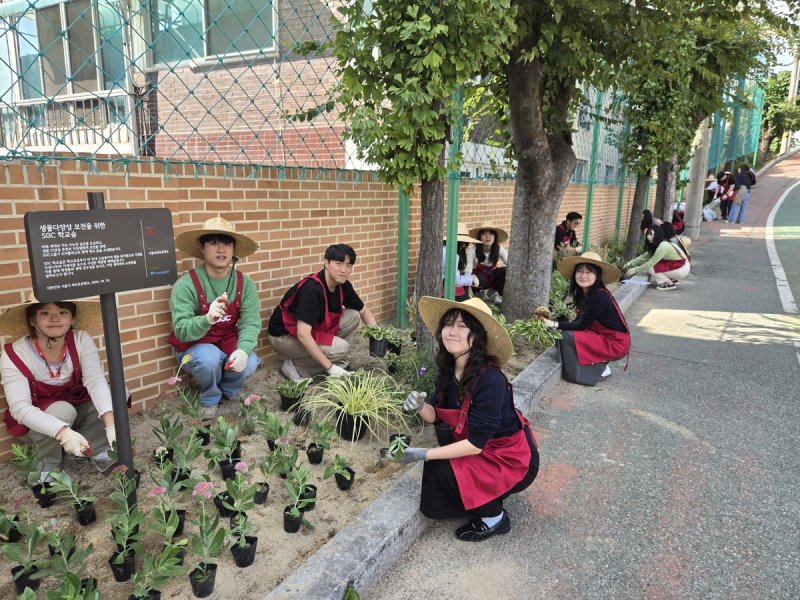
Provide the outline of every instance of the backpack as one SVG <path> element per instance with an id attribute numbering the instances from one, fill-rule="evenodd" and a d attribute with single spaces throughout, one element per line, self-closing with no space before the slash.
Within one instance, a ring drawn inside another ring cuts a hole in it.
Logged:
<path id="1" fill-rule="evenodd" d="M 756 185 L 757 180 L 757 176 L 755 171 L 751 168 L 747 171 L 750 181 L 750 187 L 752 187 Z"/>

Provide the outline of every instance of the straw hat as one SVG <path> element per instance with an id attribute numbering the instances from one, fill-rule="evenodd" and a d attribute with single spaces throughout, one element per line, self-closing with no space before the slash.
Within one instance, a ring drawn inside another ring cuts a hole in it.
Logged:
<path id="1" fill-rule="evenodd" d="M 19 337 L 29 335 L 31 331 L 25 312 L 31 304 L 40 303 L 31 291 L 26 302 L 8 307 L 0 316 L 0 336 Z M 74 329 L 88 330 L 102 324 L 102 317 L 100 303 L 95 300 L 70 300 L 63 300 L 76 305 L 76 313 L 72 324 Z"/>
<path id="2" fill-rule="evenodd" d="M 470 236 L 470 233 L 467 229 L 465 225 L 459 222 L 457 225 L 457 241 L 462 242 L 480 244 L 481 242 L 477 239 Z M 442 239 L 445 241 L 447 240 L 447 234 L 446 231 Z"/>
<path id="3" fill-rule="evenodd" d="M 178 234 L 175 239 L 175 244 L 184 256 L 190 256 L 202 260 L 202 255 L 199 240 L 201 236 L 212 234 L 222 234 L 234 238 L 235 242 L 234 252 L 237 257 L 244 258 L 254 253 L 258 248 L 258 244 L 250 238 L 242 234 L 235 232 L 231 223 L 219 216 L 206 221 L 201 228 L 191 229 Z"/>
<path id="4" fill-rule="evenodd" d="M 557 269 L 566 279 L 570 280 L 575 268 L 578 264 L 587 263 L 596 265 L 602 269 L 602 280 L 605 285 L 619 280 L 621 274 L 619 269 L 615 266 L 602 261 L 600 255 L 591 251 L 587 251 L 578 256 L 570 256 L 559 261 L 557 265 Z"/>
<path id="5" fill-rule="evenodd" d="M 477 319 L 483 326 L 486 331 L 488 344 L 487 353 L 495 357 L 501 366 L 505 365 L 510 358 L 513 350 L 511 340 L 506 330 L 493 316 L 490 308 L 481 300 L 477 298 L 471 298 L 463 302 L 458 302 L 441 298 L 426 296 L 419 300 L 419 309 L 420 315 L 428 330 L 435 335 L 442 315 L 454 308 L 465 311 Z"/>
<path id="6" fill-rule="evenodd" d="M 469 230 L 469 235 L 480 240 L 480 232 L 484 230 L 494 230 L 498 244 L 505 242 L 509 237 L 507 232 L 493 223 L 492 221 L 485 221 L 479 226 Z"/>

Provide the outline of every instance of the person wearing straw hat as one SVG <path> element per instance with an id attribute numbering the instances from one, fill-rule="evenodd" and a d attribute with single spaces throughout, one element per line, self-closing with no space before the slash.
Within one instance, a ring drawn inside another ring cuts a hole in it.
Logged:
<path id="1" fill-rule="evenodd" d="M 468 299 L 471 294 L 471 288 L 479 286 L 479 280 L 473 273 L 475 262 L 475 245 L 482 243 L 477 239 L 471 236 L 465 225 L 457 223 L 457 246 L 456 257 L 455 300 L 460 301 Z M 446 269 L 446 234 L 443 240 L 442 257 L 442 276 L 444 280 Z"/>
<path id="2" fill-rule="evenodd" d="M 487 291 L 486 297 L 496 304 L 501 304 L 506 274 L 506 265 L 508 261 L 508 253 L 505 247 L 501 245 L 508 240 L 508 233 L 490 221 L 487 221 L 469 231 L 470 236 L 477 239 L 481 242 L 475 245 L 475 260 L 473 272 L 478 280 L 478 289 Z"/>
<path id="3" fill-rule="evenodd" d="M 555 231 L 554 247 L 555 251 L 564 254 L 578 254 L 581 250 L 581 245 L 577 238 L 576 230 L 582 221 L 582 214 L 573 211 L 568 213 L 562 223 L 556 226 Z"/>
<path id="4" fill-rule="evenodd" d="M 473 298 L 460 302 L 424 296 L 419 301 L 420 316 L 428 329 L 435 335 L 438 344 L 436 390 L 428 402 L 424 392 L 410 392 L 403 407 L 418 414 L 427 423 L 444 422 L 452 427 L 453 443 L 433 448 L 406 448 L 399 462 L 425 461 L 422 478 L 420 510 L 426 517 L 434 519 L 469 518 L 469 522 L 455 530 L 455 536 L 462 541 L 483 541 L 495 535 L 509 533 L 511 526 L 510 519 L 503 507 L 504 499 L 527 488 L 538 474 L 539 452 L 527 419 L 514 407 L 512 387 L 501 370 L 512 354 L 512 343 L 507 331 L 492 315 L 490 308 L 481 299 Z M 387 458 L 389 453 L 384 449 L 380 456 Z"/>
<path id="5" fill-rule="evenodd" d="M 542 317 L 547 325 L 562 332 L 562 339 L 557 342 L 562 360 L 562 378 L 568 382 L 594 386 L 601 378 L 612 374 L 607 362 L 627 356 L 630 348 L 630 333 L 622 312 L 606 285 L 620 279 L 620 271 L 616 267 L 603 261 L 597 253 L 589 251 L 577 256 L 567 257 L 558 262 L 557 269 L 570 283 L 569 291 L 577 311 L 577 317 L 574 321 L 560 322 Z"/>
<path id="6" fill-rule="evenodd" d="M 185 367 L 193 376 L 199 388 L 204 420 L 213 419 L 222 397 L 234 398 L 240 394 L 247 378 L 254 373 L 261 360 L 254 352 L 261 327 L 260 307 L 256 287 L 251 278 L 235 269 L 236 260 L 252 255 L 258 248 L 258 244 L 250 238 L 237 232 L 227 220 L 217 217 L 207 220 L 202 227 L 184 231 L 176 237 L 175 244 L 184 257 L 191 257 L 202 260 L 202 265 L 189 270 L 174 285 L 171 295 L 171 306 L 173 330 L 169 338 L 179 363 L 187 356 L 191 357 Z"/>
<path id="7" fill-rule="evenodd" d="M 295 382 L 323 373 L 333 377 L 346 377 L 352 374 L 338 362 L 345 362 L 349 354 L 350 346 L 347 340 L 357 329 L 362 320 L 366 325 L 377 325 L 377 320 L 358 295 L 349 279 L 356 260 L 356 254 L 353 248 L 345 244 L 332 244 L 325 250 L 323 270 L 305 277 L 286 292 L 270 318 L 268 328 L 269 338 L 273 348 L 284 360 L 281 369 L 282 375 Z"/>
<path id="8" fill-rule="evenodd" d="M 41 481 L 46 481 L 50 471 L 61 468 L 62 452 L 79 457 L 90 457 L 107 463 L 107 450 L 116 439 L 111 394 L 94 340 L 85 330 L 103 324 L 98 301 L 74 300 L 40 304 L 31 292 L 27 302 L 11 306 L 0 315 L 0 335 L 19 339 L 4 345 L 0 365 L 2 383 L 8 406 L 3 418 L 9 434 L 36 446 Z"/>

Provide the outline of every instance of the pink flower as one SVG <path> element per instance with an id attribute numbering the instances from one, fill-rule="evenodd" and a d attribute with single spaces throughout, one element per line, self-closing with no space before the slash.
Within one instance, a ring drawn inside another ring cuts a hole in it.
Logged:
<path id="1" fill-rule="evenodd" d="M 289 443 L 290 441 L 288 437 L 289 436 L 281 436 L 275 440 L 275 444 L 278 445 L 285 445 Z"/>
<path id="2" fill-rule="evenodd" d="M 242 461 L 235 463 L 235 464 L 234 468 L 236 472 L 246 473 L 249 469 L 249 466 L 247 462 Z"/>
<path id="3" fill-rule="evenodd" d="M 176 376 L 173 376 L 168 378 L 167 383 L 170 385 L 175 386 L 180 380 L 180 378 Z"/>
<path id="4" fill-rule="evenodd" d="M 155 486 L 149 490 L 147 496 L 151 498 L 154 497 L 166 494 L 167 491 L 165 487 L 161 486 Z"/>
<path id="5" fill-rule="evenodd" d="M 213 484 L 210 482 L 201 481 L 196 484 L 192 492 L 192 496 L 201 496 L 207 499 L 212 499 L 213 495 Z"/>
<path id="6" fill-rule="evenodd" d="M 123 464 L 124 465 L 119 465 L 113 468 L 111 472 L 113 474 L 120 474 L 124 475 L 128 470 L 127 466 Z"/>
<path id="7" fill-rule="evenodd" d="M 246 398 L 244 399 L 243 403 L 245 406 L 249 406 L 253 403 L 252 402 L 260 400 L 260 396 L 256 394 L 251 394 Z"/>

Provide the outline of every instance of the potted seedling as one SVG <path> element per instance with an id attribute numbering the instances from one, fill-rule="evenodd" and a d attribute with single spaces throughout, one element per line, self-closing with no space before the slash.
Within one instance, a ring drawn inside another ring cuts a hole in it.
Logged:
<path id="1" fill-rule="evenodd" d="M 203 412 L 199 394 L 196 390 L 180 386 L 177 388 L 178 408 L 180 412 L 187 416 L 194 429 L 194 435 L 201 440 L 201 445 L 206 447 L 210 442 L 210 432 L 208 427 L 203 424 Z"/>
<path id="2" fill-rule="evenodd" d="M 82 494 L 79 484 L 65 471 L 58 470 L 50 472 L 50 476 L 52 480 L 51 486 L 51 490 L 58 497 L 65 498 L 72 502 L 76 513 L 76 519 L 80 525 L 86 526 L 92 523 L 96 520 L 96 513 L 94 505 L 95 497 L 90 495 Z"/>
<path id="3" fill-rule="evenodd" d="M 9 515 L 0 507 L 0 543 L 17 543 L 21 538 L 21 534 L 17 526 L 19 519 L 17 515 Z"/>
<path id="4" fill-rule="evenodd" d="M 245 479 L 245 475 L 249 469 L 247 462 L 241 462 L 236 464 L 237 470 L 235 476 L 231 479 L 226 480 L 227 499 L 223 500 L 223 504 L 227 509 L 233 513 L 232 517 L 243 514 L 255 507 L 254 496 L 256 492 L 256 484 L 248 485 Z"/>
<path id="5" fill-rule="evenodd" d="M 369 342 L 369 352 L 371 356 L 384 357 L 388 349 L 389 342 L 389 338 L 394 336 L 392 332 L 394 328 L 390 326 L 370 325 L 366 325 L 361 329 L 360 334 L 364 337 L 368 338 Z"/>
<path id="6" fill-rule="evenodd" d="M 59 592 L 68 594 L 71 589 L 81 595 L 77 596 L 63 595 L 58 595 L 57 598 L 83 597 L 98 597 L 96 578 L 90 578 L 82 579 L 88 566 L 87 560 L 93 552 L 92 543 L 84 548 L 78 549 L 76 545 L 76 537 L 74 533 L 67 532 L 52 531 L 48 533 L 49 545 L 52 550 L 51 559 L 46 567 L 39 571 L 38 575 L 42 578 L 51 577 L 63 583 Z"/>
<path id="7" fill-rule="evenodd" d="M 183 521 L 178 515 L 176 510 L 167 507 L 163 504 L 155 507 L 152 511 L 152 518 L 147 520 L 147 526 L 149 530 L 160 536 L 163 541 L 164 547 L 173 546 L 178 549 L 175 554 L 181 566 L 186 550 L 185 548 L 189 541 L 184 538 L 176 539 L 182 532 L 184 525 Z"/>
<path id="8" fill-rule="evenodd" d="M 224 478 L 229 478 L 234 476 L 235 472 L 234 466 L 239 460 L 241 456 L 240 452 L 239 431 L 238 427 L 230 425 L 223 417 L 218 417 L 216 422 L 211 430 L 212 440 L 211 447 L 205 452 L 208 459 L 208 469 L 212 468 L 217 463 L 220 467 Z"/>
<path id="9" fill-rule="evenodd" d="M 272 389 L 279 394 L 281 403 L 281 409 L 287 411 L 293 407 L 303 396 L 312 380 L 311 378 L 307 378 L 296 383 L 292 381 L 283 381 L 272 386 Z"/>
<path id="10" fill-rule="evenodd" d="M 192 464 L 202 453 L 202 441 L 198 436 L 189 434 L 184 436 L 182 441 L 177 441 L 173 448 L 173 453 L 171 461 L 171 465 L 172 471 L 169 478 L 179 481 L 185 481 L 191 478 L 191 468 Z"/>
<path id="11" fill-rule="evenodd" d="M 393 461 L 398 462 L 403 458 L 405 450 L 410 446 L 410 438 L 408 435 L 398 434 L 393 434 L 390 438 L 389 442 L 388 453 L 391 457 Z"/>
<path id="12" fill-rule="evenodd" d="M 45 476 L 40 473 L 38 462 L 38 451 L 35 445 L 30 445 L 12 444 L 11 448 L 12 452 L 12 463 L 19 473 L 24 476 L 34 495 L 40 507 L 45 508 L 50 506 L 55 502 L 56 498 L 55 494 L 50 490 L 50 483 Z"/>
<path id="13" fill-rule="evenodd" d="M 255 430 L 255 415 L 259 409 L 261 396 L 255 394 L 251 394 L 246 397 L 242 395 L 239 399 L 241 420 L 240 422 L 241 431 L 243 435 L 251 435 Z"/>
<path id="14" fill-rule="evenodd" d="M 304 467 L 298 467 L 291 470 L 284 483 L 290 499 L 291 504 L 286 506 L 283 513 L 284 519 L 284 530 L 288 533 L 296 533 L 302 525 L 313 528 L 313 525 L 305 519 L 304 512 L 309 505 L 317 500 L 316 498 L 310 499 L 303 496 L 307 485 L 310 474 L 309 470 Z"/>
<path id="15" fill-rule="evenodd" d="M 257 427 L 259 428 L 266 439 L 270 450 L 274 450 L 277 439 L 287 437 L 290 427 L 288 423 L 280 419 L 272 412 L 262 406 L 262 408 L 256 416 Z"/>
<path id="16" fill-rule="evenodd" d="M 327 479 L 333 476 L 339 489 L 343 491 L 349 490 L 353 483 L 355 476 L 355 471 L 349 466 L 346 458 L 337 454 L 331 464 L 326 467 L 323 474 L 323 478 Z"/>
<path id="17" fill-rule="evenodd" d="M 122 466 L 115 469 L 111 477 L 111 484 L 113 491 L 110 496 L 112 507 L 107 521 L 110 525 L 112 535 L 116 548 L 108 562 L 116 581 L 121 582 L 128 581 L 136 569 L 135 562 L 135 555 L 141 552 L 141 541 L 144 534 L 140 529 L 144 522 L 144 517 L 138 505 L 131 502 L 132 495 L 135 489 L 135 481 L 131 478 L 127 477 L 125 471 L 126 467 Z"/>
<path id="18" fill-rule="evenodd" d="M 388 436 L 389 427 L 394 424 L 403 424 L 403 394 L 393 379 L 387 375 L 360 369 L 347 378 L 327 378 L 313 388 L 300 402 L 300 407 L 315 414 L 320 413 L 320 421 L 333 422 L 338 433 L 343 439 L 354 441 L 361 438 L 369 430 L 372 437 L 380 438 L 379 431 L 385 431 L 384 436 Z"/>
<path id="19" fill-rule="evenodd" d="M 197 520 L 192 522 L 195 532 L 190 538 L 189 551 L 200 560 L 193 563 L 192 569 L 189 573 L 189 580 L 194 596 L 200 598 L 207 597 L 213 592 L 217 567 L 216 560 L 222 550 L 227 536 L 224 528 L 219 526 L 219 515 L 207 510 L 206 501 L 213 499 L 213 488 L 209 482 L 200 482 L 195 485 L 192 495 L 200 498 L 200 512 Z"/>
<path id="20" fill-rule="evenodd" d="M 177 509 L 175 500 L 182 490 L 192 486 L 191 479 L 183 479 L 179 471 L 174 468 L 170 462 L 166 462 L 161 466 L 160 471 L 152 473 L 152 480 L 155 485 L 148 490 L 148 497 L 156 498 L 161 508 L 159 515 L 164 516 L 164 521 L 171 513 L 175 514 L 178 521 L 178 525 L 174 535 L 181 535 L 184 529 L 186 509 Z M 199 443 L 195 438 L 191 438 L 195 444 Z"/>
<path id="21" fill-rule="evenodd" d="M 252 530 L 252 526 L 245 513 L 237 512 L 231 518 L 231 532 L 232 539 L 230 550 L 236 565 L 241 568 L 247 567 L 253 564 L 255 557 L 257 547 L 258 537 L 247 535 Z"/>
<path id="22" fill-rule="evenodd" d="M 15 584 L 17 594 L 21 594 L 27 586 L 35 591 L 39 588 L 41 575 L 39 570 L 47 567 L 49 560 L 39 555 L 43 552 L 46 539 L 46 533 L 35 524 L 26 519 L 25 523 L 18 523 L 17 526 L 21 533 L 23 538 L 20 542 L 2 544 L 0 548 L 7 558 L 18 566 L 11 568 L 12 578 Z"/>
<path id="23" fill-rule="evenodd" d="M 180 546 L 172 544 L 166 544 L 160 553 L 147 553 L 141 569 L 137 571 L 133 577 L 134 589 L 128 600 L 160 600 L 161 594 L 158 588 L 168 582 L 171 578 L 186 574 L 186 569 L 180 565 L 180 561 L 178 557 Z"/>
<path id="24" fill-rule="evenodd" d="M 306 451 L 308 459 L 311 464 L 321 464 L 324 454 L 324 450 L 329 449 L 331 441 L 335 434 L 335 429 L 329 422 L 315 423 L 312 427 L 312 441 L 309 445 Z"/>
<path id="25" fill-rule="evenodd" d="M 184 427 L 179 415 L 175 415 L 174 418 L 170 419 L 168 406 L 164 404 L 161 409 L 158 424 L 151 427 L 152 431 L 160 443 L 159 448 L 166 448 L 166 451 L 154 452 L 154 457 L 157 463 L 161 464 L 166 459 L 172 459 L 171 452 L 184 434 Z"/>

